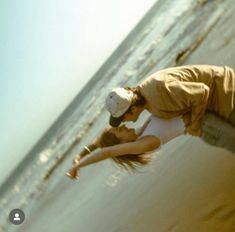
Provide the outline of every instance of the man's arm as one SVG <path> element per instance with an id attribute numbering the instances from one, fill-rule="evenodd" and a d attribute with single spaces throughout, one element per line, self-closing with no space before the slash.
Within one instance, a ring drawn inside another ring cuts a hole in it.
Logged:
<path id="1" fill-rule="evenodd" d="M 167 104 L 165 105 L 170 107 L 167 108 L 168 111 L 181 111 L 189 112 L 186 114 L 188 119 L 187 122 L 185 132 L 195 136 L 201 136 L 201 125 L 203 116 L 207 107 L 208 100 L 209 94 L 209 87 L 203 83 L 191 82 L 173 81 L 165 84 L 164 88 L 162 88 L 162 92 L 165 102 L 169 101 L 169 105 Z"/>

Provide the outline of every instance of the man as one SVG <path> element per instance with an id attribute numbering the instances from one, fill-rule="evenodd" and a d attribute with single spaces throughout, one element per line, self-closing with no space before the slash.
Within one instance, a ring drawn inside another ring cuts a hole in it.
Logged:
<path id="1" fill-rule="evenodd" d="M 190 65 L 186 66 L 174 67 L 162 70 L 149 76 L 135 88 L 116 88 L 109 93 L 106 99 L 106 109 L 111 113 L 110 122 L 110 126 L 118 126 L 121 122 L 128 121 L 136 121 L 143 110 L 147 110 L 153 115 L 164 118 L 171 118 L 182 115 L 185 125 L 185 132 L 195 136 L 201 136 L 202 132 L 202 120 L 206 110 L 216 112 L 217 114 L 231 123 L 235 126 L 234 100 L 235 82 L 234 72 L 232 68 L 226 66 L 222 67 L 210 65 Z"/>

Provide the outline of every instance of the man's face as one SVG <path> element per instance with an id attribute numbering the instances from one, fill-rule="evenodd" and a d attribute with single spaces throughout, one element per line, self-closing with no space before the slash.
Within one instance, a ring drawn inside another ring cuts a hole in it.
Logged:
<path id="1" fill-rule="evenodd" d="M 136 122 L 140 114 L 143 110 L 141 107 L 132 106 L 131 109 L 131 111 L 127 113 L 126 112 L 123 118 L 123 122 L 127 121 L 131 121 Z"/>

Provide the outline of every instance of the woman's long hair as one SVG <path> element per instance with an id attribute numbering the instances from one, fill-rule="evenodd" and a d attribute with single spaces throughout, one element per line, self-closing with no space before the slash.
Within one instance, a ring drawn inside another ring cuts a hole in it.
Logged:
<path id="1" fill-rule="evenodd" d="M 151 159 L 150 155 L 142 153 L 143 154 L 128 154 L 114 157 L 110 158 L 117 164 L 125 169 L 129 171 L 137 171 L 138 168 L 149 164 L 151 160 Z M 119 139 L 112 133 L 110 132 L 106 129 L 101 135 L 99 141 L 100 147 L 106 147 L 116 145 L 121 143 Z"/>

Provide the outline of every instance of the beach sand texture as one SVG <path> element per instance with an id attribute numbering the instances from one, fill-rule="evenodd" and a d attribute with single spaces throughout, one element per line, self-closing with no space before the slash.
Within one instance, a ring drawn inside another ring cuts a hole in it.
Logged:
<path id="1" fill-rule="evenodd" d="M 57 231 L 61 232 L 68 231 L 83 231 L 87 232 L 100 231 L 149 232 L 160 231 L 175 231 L 179 232 L 200 231 L 204 232 L 223 231 L 233 232 L 235 228 L 235 155 L 224 150 L 208 146 L 199 140 L 184 136 L 180 137 L 165 145 L 159 152 L 155 153 L 153 163 L 141 173 L 131 175 L 112 167 L 108 161 L 99 163 L 81 170 L 82 178 L 78 181 L 67 180 L 61 173 L 58 180 L 38 198 L 26 221 L 17 231 Z"/>
<path id="2" fill-rule="evenodd" d="M 60 166 L 56 169 L 51 178 L 46 182 L 40 195 L 36 196 L 31 205 L 24 209 L 26 214 L 26 221 L 20 226 L 8 226 L 6 231 L 31 232 L 49 231 L 54 232 L 72 232 L 76 231 L 87 232 L 235 232 L 235 154 L 220 148 L 213 147 L 200 140 L 189 136 L 180 136 L 162 147 L 159 151 L 153 153 L 153 161 L 150 166 L 143 169 L 140 173 L 130 174 L 114 166 L 108 161 L 97 163 L 81 170 L 81 178 L 77 181 L 72 181 L 66 178 L 65 174 L 72 160 L 72 155 Z M 230 0 L 223 4 L 224 10 L 216 22 L 204 36 L 198 35 L 198 41 L 182 50 L 175 60 L 175 65 L 190 64 L 205 64 L 228 65 L 235 68 L 235 28 L 234 24 L 235 18 L 235 0 Z M 210 4 L 214 2 L 220 7 L 221 1 L 201 1 L 200 4 Z"/>

